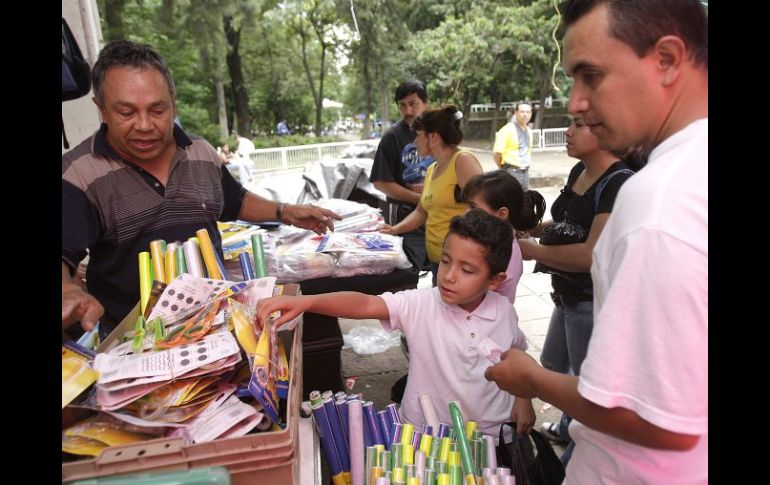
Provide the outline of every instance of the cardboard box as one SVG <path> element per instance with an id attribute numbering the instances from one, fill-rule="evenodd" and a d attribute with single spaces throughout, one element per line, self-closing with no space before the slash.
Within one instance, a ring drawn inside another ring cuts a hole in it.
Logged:
<path id="1" fill-rule="evenodd" d="M 257 483 L 292 484 L 299 475 L 298 437 L 299 431 L 299 407 L 301 403 L 302 379 L 302 320 L 293 330 L 279 331 L 279 336 L 284 339 L 291 371 L 287 403 L 286 428 L 279 432 L 258 432 L 235 438 L 229 438 L 185 446 L 180 438 L 162 438 L 129 445 L 106 448 L 97 458 L 62 463 L 62 482 L 67 483 L 83 479 L 149 471 L 170 471 L 204 467 L 224 466 L 228 469 L 233 485 L 243 485 Z M 99 346 L 98 351 L 102 352 L 117 345 L 119 336 L 133 329 L 139 311 L 137 306 Z M 284 285 L 284 294 L 299 294 L 299 285 Z M 63 428 L 71 423 L 74 418 L 70 412 L 62 419 Z"/>

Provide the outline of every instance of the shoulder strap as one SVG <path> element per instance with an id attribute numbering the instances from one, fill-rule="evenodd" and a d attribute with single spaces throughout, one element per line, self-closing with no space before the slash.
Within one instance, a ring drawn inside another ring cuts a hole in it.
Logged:
<path id="1" fill-rule="evenodd" d="M 600 181 L 596 188 L 595 192 L 594 209 L 594 213 L 598 212 L 598 207 L 602 191 L 610 180 L 615 176 L 621 173 L 625 173 L 631 175 L 632 175 L 636 172 L 626 168 L 616 170 Z"/>

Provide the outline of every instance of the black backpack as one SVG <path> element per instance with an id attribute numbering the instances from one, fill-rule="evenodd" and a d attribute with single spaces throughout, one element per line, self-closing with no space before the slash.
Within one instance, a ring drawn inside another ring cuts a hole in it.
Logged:
<path id="1" fill-rule="evenodd" d="M 65 19 L 62 17 L 62 101 L 72 100 L 86 95 L 90 91 L 91 85 L 91 69 L 88 63 L 83 56 L 79 47 Z M 66 150 L 69 146 L 64 129 L 64 123 L 62 118 L 62 129 L 63 145 Z"/>

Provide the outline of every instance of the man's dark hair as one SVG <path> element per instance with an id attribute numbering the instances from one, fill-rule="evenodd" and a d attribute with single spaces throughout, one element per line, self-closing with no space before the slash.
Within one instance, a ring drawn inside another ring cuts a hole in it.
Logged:
<path id="1" fill-rule="evenodd" d="M 708 21 L 704 6 L 697 0 L 569 0 L 564 7 L 564 23 L 567 28 L 599 5 L 607 4 L 608 10 L 611 36 L 628 45 L 641 57 L 647 54 L 661 37 L 668 35 L 674 35 L 682 39 L 694 64 L 708 69 Z"/>
<path id="2" fill-rule="evenodd" d="M 514 112 L 517 112 L 519 109 L 521 105 L 527 105 L 531 107 L 532 109 L 533 105 L 531 102 L 525 101 L 524 101 L 517 103 Z"/>
<path id="3" fill-rule="evenodd" d="M 463 238 L 470 239 L 484 247 L 484 258 L 490 268 L 490 277 L 506 271 L 512 254 L 513 234 L 511 226 L 504 221 L 479 209 L 474 209 L 461 216 L 452 217 L 447 235 L 455 234 Z"/>
<path id="4" fill-rule="evenodd" d="M 139 68 L 152 68 L 158 70 L 164 77 L 168 85 L 172 100 L 175 102 L 175 86 L 170 72 L 160 55 L 147 45 L 135 43 L 127 40 L 122 40 L 109 43 L 101 50 L 92 72 L 92 85 L 95 98 L 100 105 L 104 106 L 104 94 L 101 88 L 108 68 L 119 66 L 129 66 Z"/>
<path id="5" fill-rule="evenodd" d="M 427 133 L 438 133 L 446 145 L 459 145 L 463 139 L 463 134 L 460 128 L 461 113 L 457 115 L 459 111 L 455 105 L 449 105 L 442 108 L 427 110 L 420 115 L 416 117 L 412 127 L 413 130 L 425 131 Z"/>
<path id="6" fill-rule="evenodd" d="M 418 80 L 408 80 L 401 83 L 397 88 L 395 92 L 395 99 L 396 103 L 407 96 L 414 93 L 424 102 L 428 102 L 428 95 L 424 84 Z"/>

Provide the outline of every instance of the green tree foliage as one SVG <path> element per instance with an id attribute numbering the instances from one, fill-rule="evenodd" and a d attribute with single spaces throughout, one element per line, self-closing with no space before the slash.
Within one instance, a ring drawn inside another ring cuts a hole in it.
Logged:
<path id="1" fill-rule="evenodd" d="M 339 118 L 364 112 L 368 132 L 375 115 L 386 120 L 399 117 L 392 99 L 395 86 L 406 78 L 419 78 L 427 83 L 433 106 L 452 102 L 467 112 L 471 104 L 526 99 L 542 101 L 547 95 L 566 96 L 567 81 L 558 67 L 556 82 L 563 91 L 557 92 L 552 85 L 553 66 L 559 62 L 552 32 L 559 21 L 552 0 L 186 0 L 98 0 L 105 39 L 114 40 L 124 38 L 153 45 L 167 61 L 177 86 L 177 110 L 184 128 L 218 145 L 235 130 L 249 137 L 254 132 L 271 136 L 278 121 L 285 118 L 293 131 L 304 133 L 311 129 L 318 136 Z M 322 108 L 323 97 L 344 102 L 343 111 Z"/>

